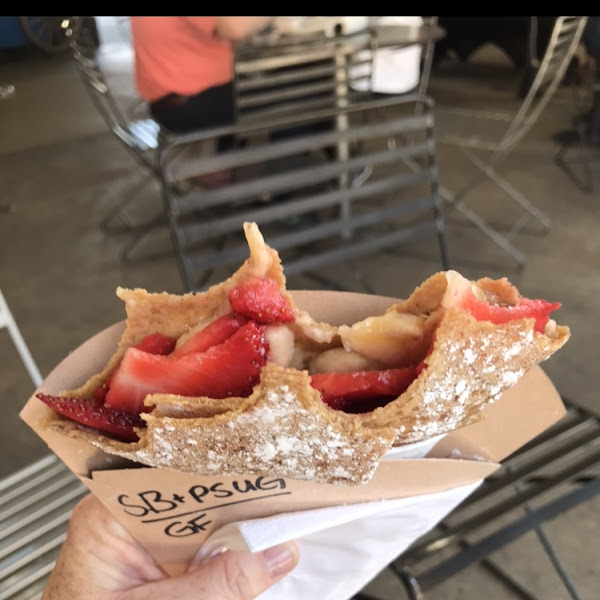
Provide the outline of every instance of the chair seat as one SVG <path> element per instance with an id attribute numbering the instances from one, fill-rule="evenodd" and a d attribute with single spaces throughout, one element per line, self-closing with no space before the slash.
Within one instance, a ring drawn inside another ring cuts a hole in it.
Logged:
<path id="1" fill-rule="evenodd" d="M 76 503 L 88 493 L 87 489 L 69 469 L 53 454 L 43 458 L 0 482 L 0 583 L 0 599 L 35 599 L 40 598 L 47 579 L 54 566 L 57 555 L 65 538 L 71 512 Z"/>
<path id="2" fill-rule="evenodd" d="M 142 151 L 155 150 L 159 144 L 159 138 L 160 126 L 157 122 L 150 118 L 138 120 L 129 123 L 129 129 L 137 144 L 138 148 Z"/>

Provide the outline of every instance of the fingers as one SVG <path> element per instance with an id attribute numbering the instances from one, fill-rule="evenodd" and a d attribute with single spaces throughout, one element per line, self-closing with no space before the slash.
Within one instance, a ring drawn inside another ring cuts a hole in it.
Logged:
<path id="1" fill-rule="evenodd" d="M 165 578 L 164 572 L 124 527 L 114 518 L 110 512 L 97 498 L 90 494 L 78 503 L 74 509 L 70 521 L 67 539 L 61 551 L 63 569 L 68 569 L 72 576 L 85 583 L 87 588 L 98 588 L 106 591 L 123 589 Z"/>
<path id="2" fill-rule="evenodd" d="M 67 540 L 64 544 L 44 595 L 44 600 L 61 600 L 74 597 L 91 600 L 106 599 L 117 593 L 124 600 L 155 600 L 159 598 L 177 598 L 181 600 L 252 600 L 270 587 L 295 567 L 299 559 L 298 549 L 294 543 L 283 544 L 257 553 L 227 551 L 190 568 L 188 573 L 179 577 L 167 578 L 153 560 L 99 501 L 91 495 L 80 502 L 73 511 Z"/>
<path id="3" fill-rule="evenodd" d="M 203 563 L 186 574 L 182 576 L 150 584 L 137 589 L 138 595 L 131 595 L 131 600 L 140 600 L 148 598 L 177 598 L 181 600 L 189 600 L 201 598 L 203 600 L 250 600 L 256 597 L 274 584 L 295 567 L 299 559 L 297 546 L 293 543 L 286 543 L 257 553 L 229 551 L 218 555 Z"/>
<path id="4" fill-rule="evenodd" d="M 295 567 L 299 558 L 297 547 L 293 542 L 273 547 L 259 553 L 241 552 L 225 552 L 202 564 L 187 576 L 202 581 L 208 584 L 210 592 L 207 598 L 223 598 L 227 600 L 249 600 L 257 596 L 270 587 Z"/>

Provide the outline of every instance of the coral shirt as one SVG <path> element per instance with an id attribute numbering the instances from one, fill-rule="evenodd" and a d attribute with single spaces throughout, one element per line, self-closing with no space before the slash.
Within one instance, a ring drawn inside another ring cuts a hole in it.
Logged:
<path id="1" fill-rule="evenodd" d="M 233 49 L 229 41 L 219 37 L 215 31 L 216 17 L 131 17 L 131 24 L 135 54 L 135 78 L 138 92 L 145 101 L 152 102 L 170 93 L 189 96 L 194 95 L 208 88 L 225 84 L 233 79 Z"/>

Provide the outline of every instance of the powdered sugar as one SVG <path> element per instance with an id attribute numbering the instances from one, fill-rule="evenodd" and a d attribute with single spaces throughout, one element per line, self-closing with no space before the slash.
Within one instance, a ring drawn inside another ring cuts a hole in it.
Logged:
<path id="1" fill-rule="evenodd" d="M 469 348 L 466 348 L 463 353 L 465 363 L 469 365 L 473 364 L 475 360 L 475 355 L 473 351 Z"/>
<path id="2" fill-rule="evenodd" d="M 476 336 L 441 336 L 435 349 L 435 354 L 443 357 L 443 369 L 424 370 L 421 402 L 412 409 L 411 431 L 402 437 L 408 442 L 420 440 L 447 432 L 474 421 L 481 410 L 498 399 L 506 389 L 516 384 L 526 371 L 519 365 L 522 356 L 529 351 L 534 339 L 532 330 L 511 331 L 502 328 L 493 335 L 489 333 Z"/>
<path id="3" fill-rule="evenodd" d="M 196 472 L 217 473 L 222 475 L 253 474 L 269 475 L 276 472 L 277 476 L 333 483 L 359 483 L 369 481 L 380 460 L 392 443 L 368 434 L 368 429 L 363 433 L 348 433 L 332 423 L 326 423 L 312 407 L 304 407 L 299 401 L 297 394 L 286 385 L 264 386 L 260 399 L 249 410 L 236 414 L 234 418 L 208 423 L 206 419 L 197 419 L 197 425 L 192 429 L 188 426 L 180 429 L 164 418 L 161 426 L 150 428 L 149 449 L 139 451 L 148 457 L 152 455 L 154 464 L 188 470 L 191 463 Z M 190 460 L 190 451 L 194 454 L 195 460 Z"/>

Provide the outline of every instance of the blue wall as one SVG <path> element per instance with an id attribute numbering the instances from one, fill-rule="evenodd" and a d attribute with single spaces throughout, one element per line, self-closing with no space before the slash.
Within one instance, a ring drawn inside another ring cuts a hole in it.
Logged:
<path id="1" fill-rule="evenodd" d="M 28 40 L 25 35 L 19 21 L 19 17 L 0 17 L 0 48 L 6 48 L 26 46 L 30 45 Z"/>

